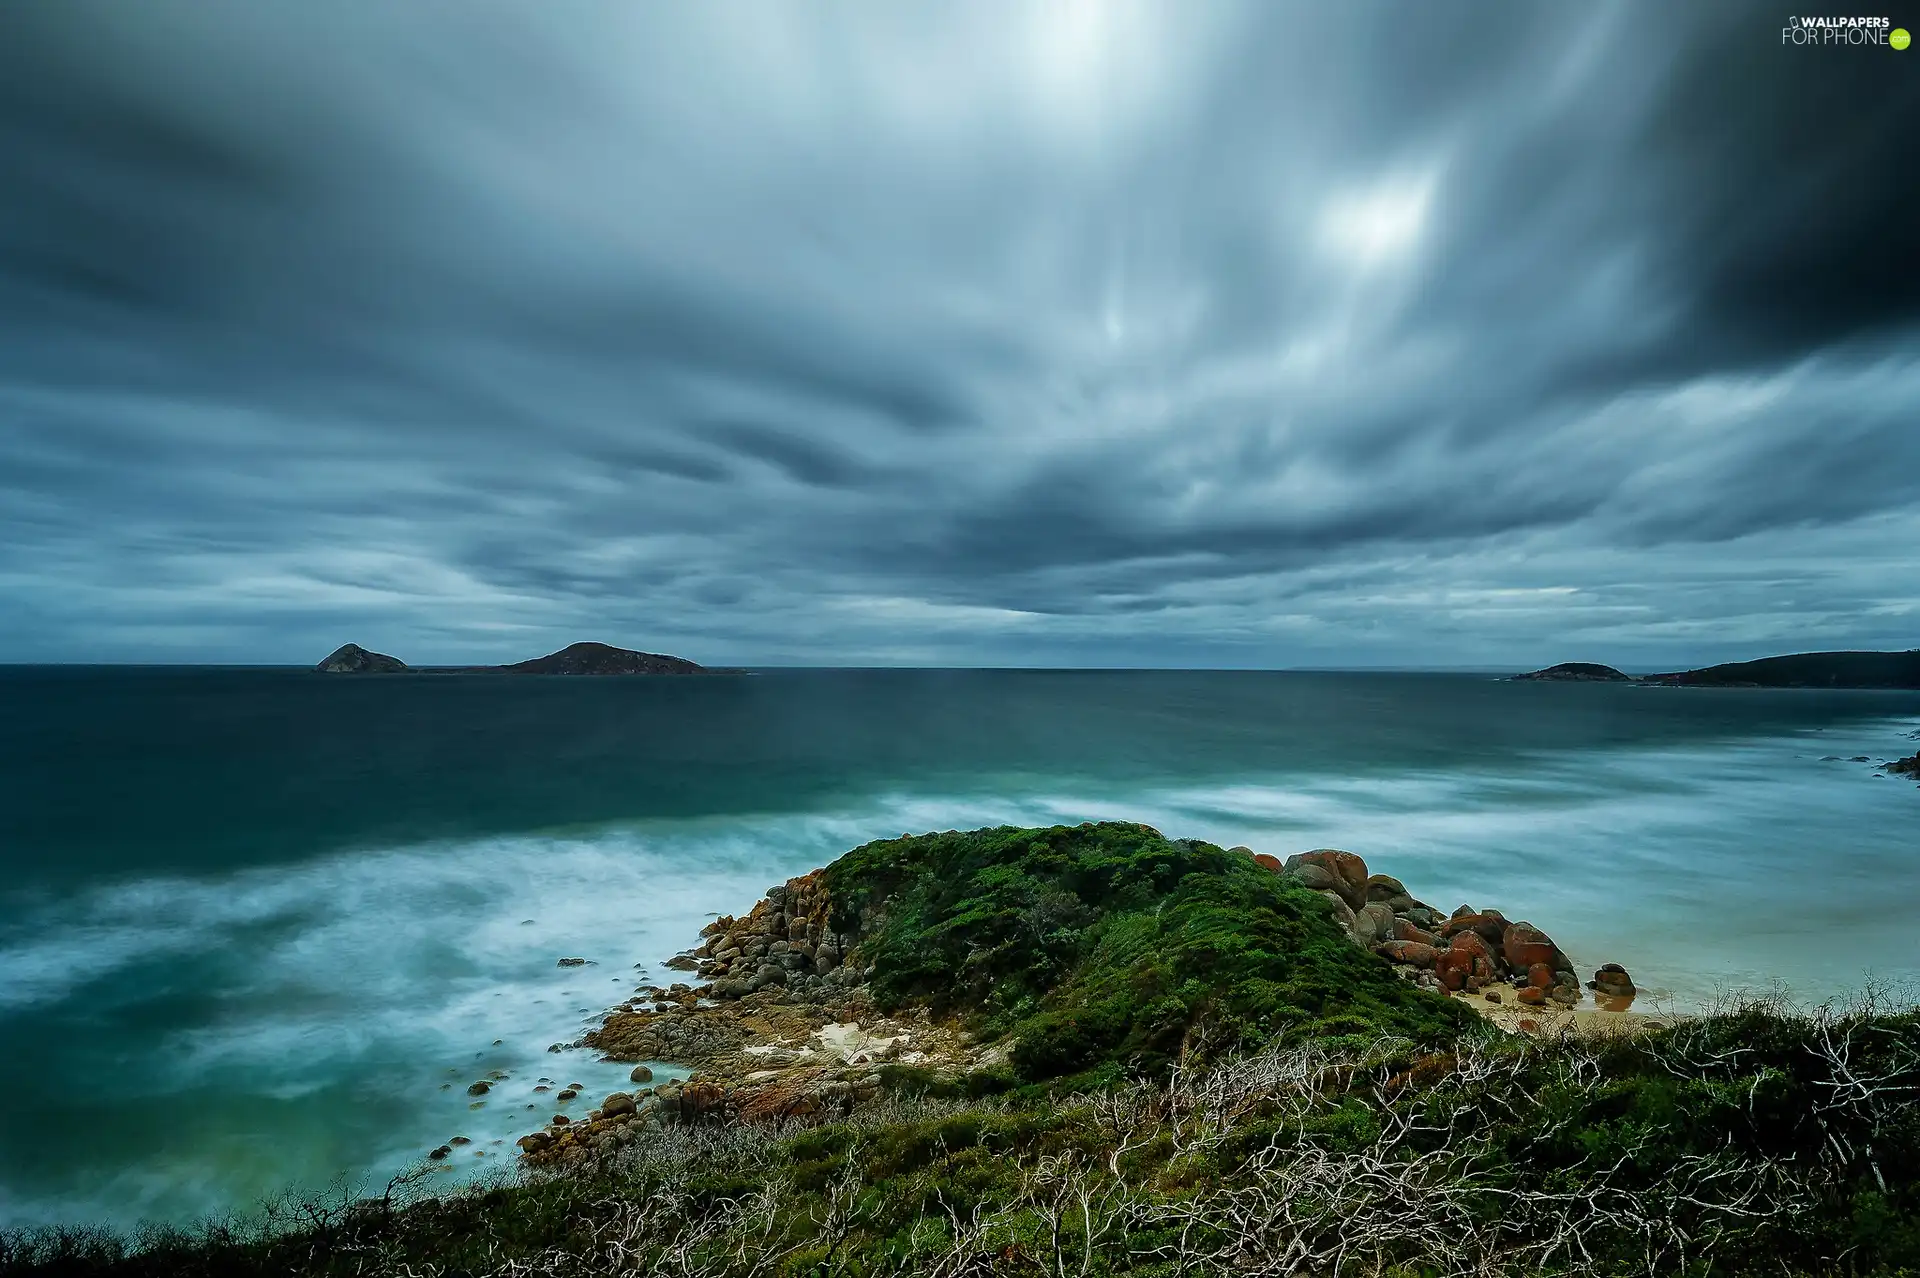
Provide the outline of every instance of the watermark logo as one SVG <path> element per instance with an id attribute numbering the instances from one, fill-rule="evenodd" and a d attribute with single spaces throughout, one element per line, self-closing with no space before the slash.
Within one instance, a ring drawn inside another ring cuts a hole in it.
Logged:
<path id="1" fill-rule="evenodd" d="M 1809 16 L 1796 15 L 1790 16 L 1781 33 L 1781 44 L 1816 46 L 1885 46 L 1904 50 L 1911 40 L 1904 29 L 1893 28 L 1890 19 L 1883 17 L 1839 16 Z"/>

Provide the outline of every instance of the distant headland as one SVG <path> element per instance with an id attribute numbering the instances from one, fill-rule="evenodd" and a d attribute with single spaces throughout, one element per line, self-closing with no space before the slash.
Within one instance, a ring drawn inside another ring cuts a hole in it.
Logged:
<path id="1" fill-rule="evenodd" d="M 317 672 L 353 674 L 404 673 L 469 673 L 607 676 L 733 673 L 702 666 L 684 658 L 625 649 L 598 642 L 578 642 L 544 656 L 506 665 L 454 667 L 412 667 L 393 656 L 369 651 L 352 642 L 342 646 L 315 667 Z"/>
<path id="2" fill-rule="evenodd" d="M 1622 682 L 1643 685 L 1762 688 L 1907 689 L 1920 690 L 1920 649 L 1899 652 L 1836 651 L 1793 654 L 1719 665 L 1680 672 L 1631 676 L 1606 665 L 1571 662 L 1510 677 L 1514 681 Z"/>

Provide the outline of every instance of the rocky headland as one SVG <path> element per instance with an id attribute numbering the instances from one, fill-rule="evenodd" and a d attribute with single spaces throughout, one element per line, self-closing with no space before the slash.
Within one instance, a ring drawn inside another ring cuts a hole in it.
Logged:
<path id="1" fill-rule="evenodd" d="M 1920 649 L 1899 652 L 1853 651 L 1813 652 L 1778 656 L 1676 672 L 1629 676 L 1612 667 L 1590 663 L 1572 662 L 1509 677 L 1511 681 L 1621 682 L 1642 686 L 1676 686 L 1742 688 L 1812 688 L 1878 690 L 1920 689 Z"/>
<path id="2" fill-rule="evenodd" d="M 662 1125 L 698 1121 L 770 1122 L 842 1115 L 900 1083 L 969 1090 L 1037 1081 L 1124 1060 L 1135 1066 L 1199 1052 L 1223 1015 L 1249 1037 L 1290 1025 L 1339 1031 L 1364 1021 L 1417 1035 L 1458 1033 L 1464 1005 L 1506 1031 L 1538 1035 L 1624 1024 L 1637 987 L 1618 964 L 1601 965 L 1583 985 L 1574 962 L 1540 927 L 1466 904 L 1443 914 L 1347 850 L 1319 849 L 1285 858 L 1165 838 L 1144 827 L 1115 824 L 923 836 L 867 845 L 825 868 L 775 886 L 744 916 L 714 919 L 694 946 L 668 962 L 698 982 L 642 986 L 574 1046 L 635 1065 L 638 1084 L 663 1062 L 693 1070 L 688 1080 L 610 1094 L 583 1116 L 560 1112 L 518 1142 L 527 1164 L 564 1164 L 605 1156 Z M 1141 918 L 1150 906 L 1157 921 L 1173 912 L 1181 935 L 1155 951 Z M 1249 906 L 1232 920 L 1255 944 L 1243 949 L 1205 931 L 1227 921 L 1216 906 Z M 1148 882 L 1125 885 L 1115 862 L 1146 874 Z M 1142 950 L 1116 956 L 1117 933 Z"/>

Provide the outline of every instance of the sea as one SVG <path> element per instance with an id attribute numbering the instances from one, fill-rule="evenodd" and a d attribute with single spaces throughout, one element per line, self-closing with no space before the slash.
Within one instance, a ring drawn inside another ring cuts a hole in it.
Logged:
<path id="1" fill-rule="evenodd" d="M 266 668 L 0 667 L 0 1225 L 181 1223 L 255 1213 L 272 1200 L 373 1196 L 418 1167 L 431 1185 L 510 1176 L 514 1138 L 542 1124 L 567 1083 L 584 1088 L 575 1110 L 626 1084 L 629 1068 L 567 1046 L 639 984 L 685 979 L 661 966 L 717 914 L 745 911 L 769 887 L 871 839 L 933 830 L 1115 819 L 1279 855 L 1323 846 L 1350 849 L 1436 907 L 1491 906 L 1546 929 L 1583 969 L 1623 962 L 1651 1008 L 1694 1011 L 1749 992 L 1816 1003 L 1920 978 L 1920 788 L 1875 766 L 1920 749 L 1920 694 L 1501 682 L 1489 674 L 1057 670 L 771 670 L 705 677 L 608 679 L 471 675 L 334 676 Z M 467 1140 L 437 1164 L 424 1156 L 459 1135 Z"/>

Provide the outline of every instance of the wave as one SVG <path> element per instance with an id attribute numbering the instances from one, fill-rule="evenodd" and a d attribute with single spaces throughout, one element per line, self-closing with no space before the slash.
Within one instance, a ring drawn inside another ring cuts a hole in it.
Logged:
<path id="1" fill-rule="evenodd" d="M 1865 723 L 1770 740 L 1529 755 L 1501 767 L 1409 769 L 1365 779 L 1298 771 L 1158 783 L 1034 775 L 971 779 L 947 792 L 882 793 L 834 813 L 758 813 L 369 850 L 208 878 L 150 877 L 30 900 L 0 923 L 0 1033 L 25 1047 L 1 1065 L 0 1217 L 7 1221 L 181 1219 L 250 1203 L 277 1187 L 349 1181 L 373 1189 L 453 1135 L 468 1136 L 446 1176 L 476 1175 L 507 1163 L 512 1139 L 551 1113 L 545 1086 L 580 1081 L 594 1098 L 626 1083 L 627 1068 L 547 1046 L 572 1040 L 644 977 L 669 980 L 660 962 L 692 941 L 704 917 L 747 909 L 768 887 L 872 838 L 932 829 L 1114 818 L 1280 854 L 1315 846 L 1347 846 L 1443 909 L 1470 900 L 1543 925 L 1586 965 L 1622 960 L 1652 993 L 1681 1008 L 1710 1001 L 1722 987 L 1783 981 L 1811 995 L 1856 985 L 1867 970 L 1894 979 L 1917 976 L 1905 934 L 1920 897 L 1911 853 L 1915 797 L 1905 786 L 1820 756 L 1886 753 L 1893 724 Z M 54 1143 L 31 1137 L 48 1111 L 73 1114 Z M 499 1073 L 477 1107 L 466 1086 Z"/>

